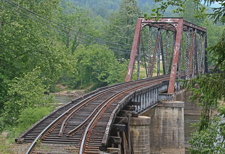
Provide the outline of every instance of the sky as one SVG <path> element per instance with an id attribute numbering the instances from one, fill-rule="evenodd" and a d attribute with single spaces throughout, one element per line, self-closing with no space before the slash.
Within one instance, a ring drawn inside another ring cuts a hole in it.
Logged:
<path id="1" fill-rule="evenodd" d="M 210 7 L 215 8 L 221 7 L 221 5 L 216 2 L 212 4 L 211 3 Z M 204 4 L 203 0 L 202 3 L 203 4 Z"/>

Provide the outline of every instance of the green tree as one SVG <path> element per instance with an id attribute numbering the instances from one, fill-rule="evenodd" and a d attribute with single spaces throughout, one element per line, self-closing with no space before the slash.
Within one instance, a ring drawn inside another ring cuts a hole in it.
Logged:
<path id="1" fill-rule="evenodd" d="M 199 25 L 200 25 L 205 18 L 206 17 L 199 18 L 195 18 L 197 9 L 197 7 L 193 1 L 191 0 L 187 0 L 184 4 L 184 12 L 182 12 L 180 13 L 180 17 L 181 17 L 185 18 L 183 19 L 194 24 Z"/>
<path id="2" fill-rule="evenodd" d="M 27 107 L 33 107 L 46 104 L 52 102 L 52 97 L 45 97 L 44 92 L 48 91 L 49 84 L 55 83 L 61 74 L 62 70 L 71 69 L 70 60 L 70 56 L 68 56 L 65 46 L 57 40 L 51 25 L 47 25 L 42 22 L 38 22 L 36 16 L 30 14 L 31 12 L 35 12 L 49 20 L 53 20 L 53 19 L 58 8 L 58 0 L 46 1 L 15 0 L 14 0 L 0 1 L 0 44 L 1 48 L 0 57 L 0 109 L 1 121 L 3 121 L 4 125 L 16 125 L 21 109 L 25 109 Z"/>
<path id="3" fill-rule="evenodd" d="M 76 60 L 75 66 L 76 70 L 73 76 L 74 79 L 72 81 L 74 82 L 73 86 L 86 86 L 95 85 L 95 87 L 105 86 L 109 84 L 119 83 L 120 82 L 124 81 L 125 76 L 127 67 L 124 67 L 125 65 L 119 63 L 116 59 L 113 52 L 108 49 L 107 47 L 98 45 L 92 45 L 85 47 L 83 46 L 78 49 L 74 54 Z"/>
<path id="4" fill-rule="evenodd" d="M 225 136 L 225 125 L 224 121 L 220 121 L 221 119 L 220 117 L 225 117 L 225 109 L 224 104 L 219 104 L 219 101 L 224 102 L 225 90 L 225 59 L 224 49 L 225 45 L 225 32 L 224 30 L 222 37 L 217 43 L 217 44 L 207 49 L 213 55 L 210 57 L 212 62 L 214 63 L 215 69 L 219 69 L 222 73 L 216 73 L 208 75 L 202 75 L 191 80 L 189 82 L 186 86 L 193 94 L 191 97 L 191 101 L 197 100 L 197 104 L 202 107 L 200 121 L 197 125 L 197 132 L 193 133 L 192 138 L 189 142 L 191 145 L 191 149 L 190 149 L 192 153 L 224 153 L 224 149 L 225 143 L 224 144 Z M 213 108 L 217 108 L 220 114 L 219 118 L 212 117 L 210 116 Z M 194 86 L 197 82 L 199 88 L 194 88 Z"/>
<path id="5" fill-rule="evenodd" d="M 66 29 L 66 33 L 63 35 L 58 34 L 58 38 L 65 44 L 68 49 L 70 49 L 70 53 L 74 53 L 74 52 L 79 44 L 90 44 L 94 39 L 93 37 L 98 37 L 100 36 L 100 33 L 96 30 L 94 28 L 91 21 L 90 17 L 88 16 L 89 12 L 86 10 L 80 9 L 74 6 L 73 4 L 67 3 L 66 4 L 65 2 L 60 4 L 61 8 L 58 12 L 56 16 L 56 21 L 61 24 L 66 26 L 65 31 Z M 94 36 L 92 37 L 89 36 Z"/>
<path id="6" fill-rule="evenodd" d="M 138 17 L 141 16 L 141 12 L 139 7 L 138 6 L 136 1 L 134 0 L 122 0 L 120 7 L 119 12 L 115 13 L 111 15 L 109 23 L 104 29 L 105 33 L 104 32 L 104 37 L 107 41 L 111 42 L 115 42 L 121 45 L 116 47 L 119 48 L 120 48 L 121 51 L 129 51 L 131 48 L 133 42 L 133 38 L 137 20 Z M 115 46 L 115 45 L 108 43 L 106 44 L 109 46 Z"/>
<path id="7" fill-rule="evenodd" d="M 20 112 L 29 107 L 30 108 L 35 108 L 43 106 L 49 106 L 49 103 L 55 103 L 53 95 L 48 95 L 47 97 L 44 93 L 49 91 L 43 83 L 43 81 L 48 79 L 43 77 L 39 79 L 39 77 L 41 73 L 41 68 L 37 68 L 30 72 L 29 72 L 23 76 L 18 78 L 19 77 L 16 77 L 8 83 L 9 89 L 7 92 L 7 96 L 9 99 L 5 102 L 4 103 L 4 113 L 2 113 L 2 117 L 4 122 L 4 126 L 14 126 L 18 124 L 18 119 L 20 115 Z"/>

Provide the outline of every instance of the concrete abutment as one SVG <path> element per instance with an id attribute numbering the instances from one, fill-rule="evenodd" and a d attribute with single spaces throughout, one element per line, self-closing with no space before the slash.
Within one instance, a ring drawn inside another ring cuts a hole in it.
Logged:
<path id="1" fill-rule="evenodd" d="M 172 154 L 176 153 L 179 154 L 183 154 L 185 153 L 184 142 L 184 102 L 180 101 L 167 101 L 169 102 L 164 102 L 161 104 L 159 104 L 152 109 L 151 109 L 141 115 L 151 117 L 150 132 L 150 144 L 151 154 L 159 154 L 163 153 L 168 154 Z"/>
<path id="2" fill-rule="evenodd" d="M 132 144 L 134 153 L 137 154 L 149 154 L 150 152 L 150 130 L 151 130 L 150 126 L 151 122 L 151 118 L 146 116 L 140 116 L 138 117 L 132 117 L 130 121 L 130 129 Z"/>

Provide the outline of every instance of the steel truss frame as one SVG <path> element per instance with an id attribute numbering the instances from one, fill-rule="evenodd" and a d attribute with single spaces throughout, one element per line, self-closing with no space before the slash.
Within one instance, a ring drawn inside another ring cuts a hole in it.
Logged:
<path id="1" fill-rule="evenodd" d="M 136 52 L 140 53 L 141 47 L 140 49 L 141 41 L 140 37 L 141 35 L 141 31 L 145 26 L 149 26 L 149 35 L 152 35 L 152 27 L 158 28 L 158 32 L 156 38 L 154 51 L 152 60 L 151 58 L 148 63 L 152 62 L 150 67 L 148 65 L 148 71 L 151 78 L 153 75 L 154 64 L 156 57 L 156 53 L 158 52 L 158 60 L 160 51 L 157 49 L 161 47 L 161 54 L 163 58 L 163 70 L 164 74 L 168 74 L 168 65 L 170 65 L 167 58 L 168 57 L 167 53 L 168 47 L 168 32 L 170 31 L 174 34 L 173 41 L 172 46 L 173 44 L 173 57 L 171 69 L 170 79 L 169 83 L 168 94 L 172 94 L 174 91 L 176 76 L 178 72 L 178 78 L 180 78 L 181 64 L 181 55 L 182 33 L 185 32 L 187 33 L 188 41 L 185 51 L 186 67 L 186 79 L 190 79 L 190 73 L 192 73 L 192 77 L 196 76 L 195 75 L 195 69 L 197 74 L 201 71 L 200 68 L 202 68 L 202 73 L 208 72 L 207 61 L 207 56 L 206 58 L 207 53 L 205 50 L 207 47 L 207 33 L 206 28 L 198 26 L 189 22 L 183 20 L 183 18 L 162 18 L 157 21 L 153 17 L 151 20 L 146 20 L 144 17 L 138 18 L 135 31 L 128 68 L 125 82 L 131 81 L 134 66 L 135 62 Z M 164 59 L 163 45 L 162 38 L 162 29 L 166 31 L 166 35 L 167 39 L 166 44 L 167 47 L 166 52 L 166 59 Z M 149 53 L 151 53 L 151 36 L 149 36 Z M 201 43 L 201 35 L 203 39 L 202 47 L 199 46 Z M 189 36 L 192 32 L 192 39 L 189 41 Z M 137 62 L 140 64 L 140 54 Z M 159 67 L 156 74 L 159 75 Z M 197 40 L 197 32 L 199 36 Z M 188 43 L 191 42 L 191 47 Z M 199 53 L 202 49 L 202 54 Z M 199 48 L 197 50 L 197 43 Z M 159 59 L 158 61 L 158 67 L 159 65 Z M 202 67 L 200 66 L 202 62 Z"/>

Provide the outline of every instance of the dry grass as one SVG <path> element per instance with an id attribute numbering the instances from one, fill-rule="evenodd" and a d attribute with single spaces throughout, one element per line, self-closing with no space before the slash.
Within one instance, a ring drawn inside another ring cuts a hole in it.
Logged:
<path id="1" fill-rule="evenodd" d="M 140 70 L 140 78 L 144 78 L 147 77 L 146 74 L 145 66 L 144 68 L 143 65 L 141 65 Z M 135 68 L 133 74 L 134 77 L 135 75 L 134 79 L 136 79 L 137 73 L 137 61 L 135 64 Z M 153 76 L 157 76 L 157 70 L 156 66 L 157 68 L 157 63 L 155 63 L 155 67 L 153 72 Z M 163 71 L 162 61 L 161 63 L 160 61 L 160 75 L 164 74 L 162 73 Z"/>
<path id="2" fill-rule="evenodd" d="M 23 144 L 9 143 L 4 136 L 0 135 L 0 154 L 22 154 L 26 153 L 26 152 L 28 149 L 30 145 L 31 144 Z"/>

